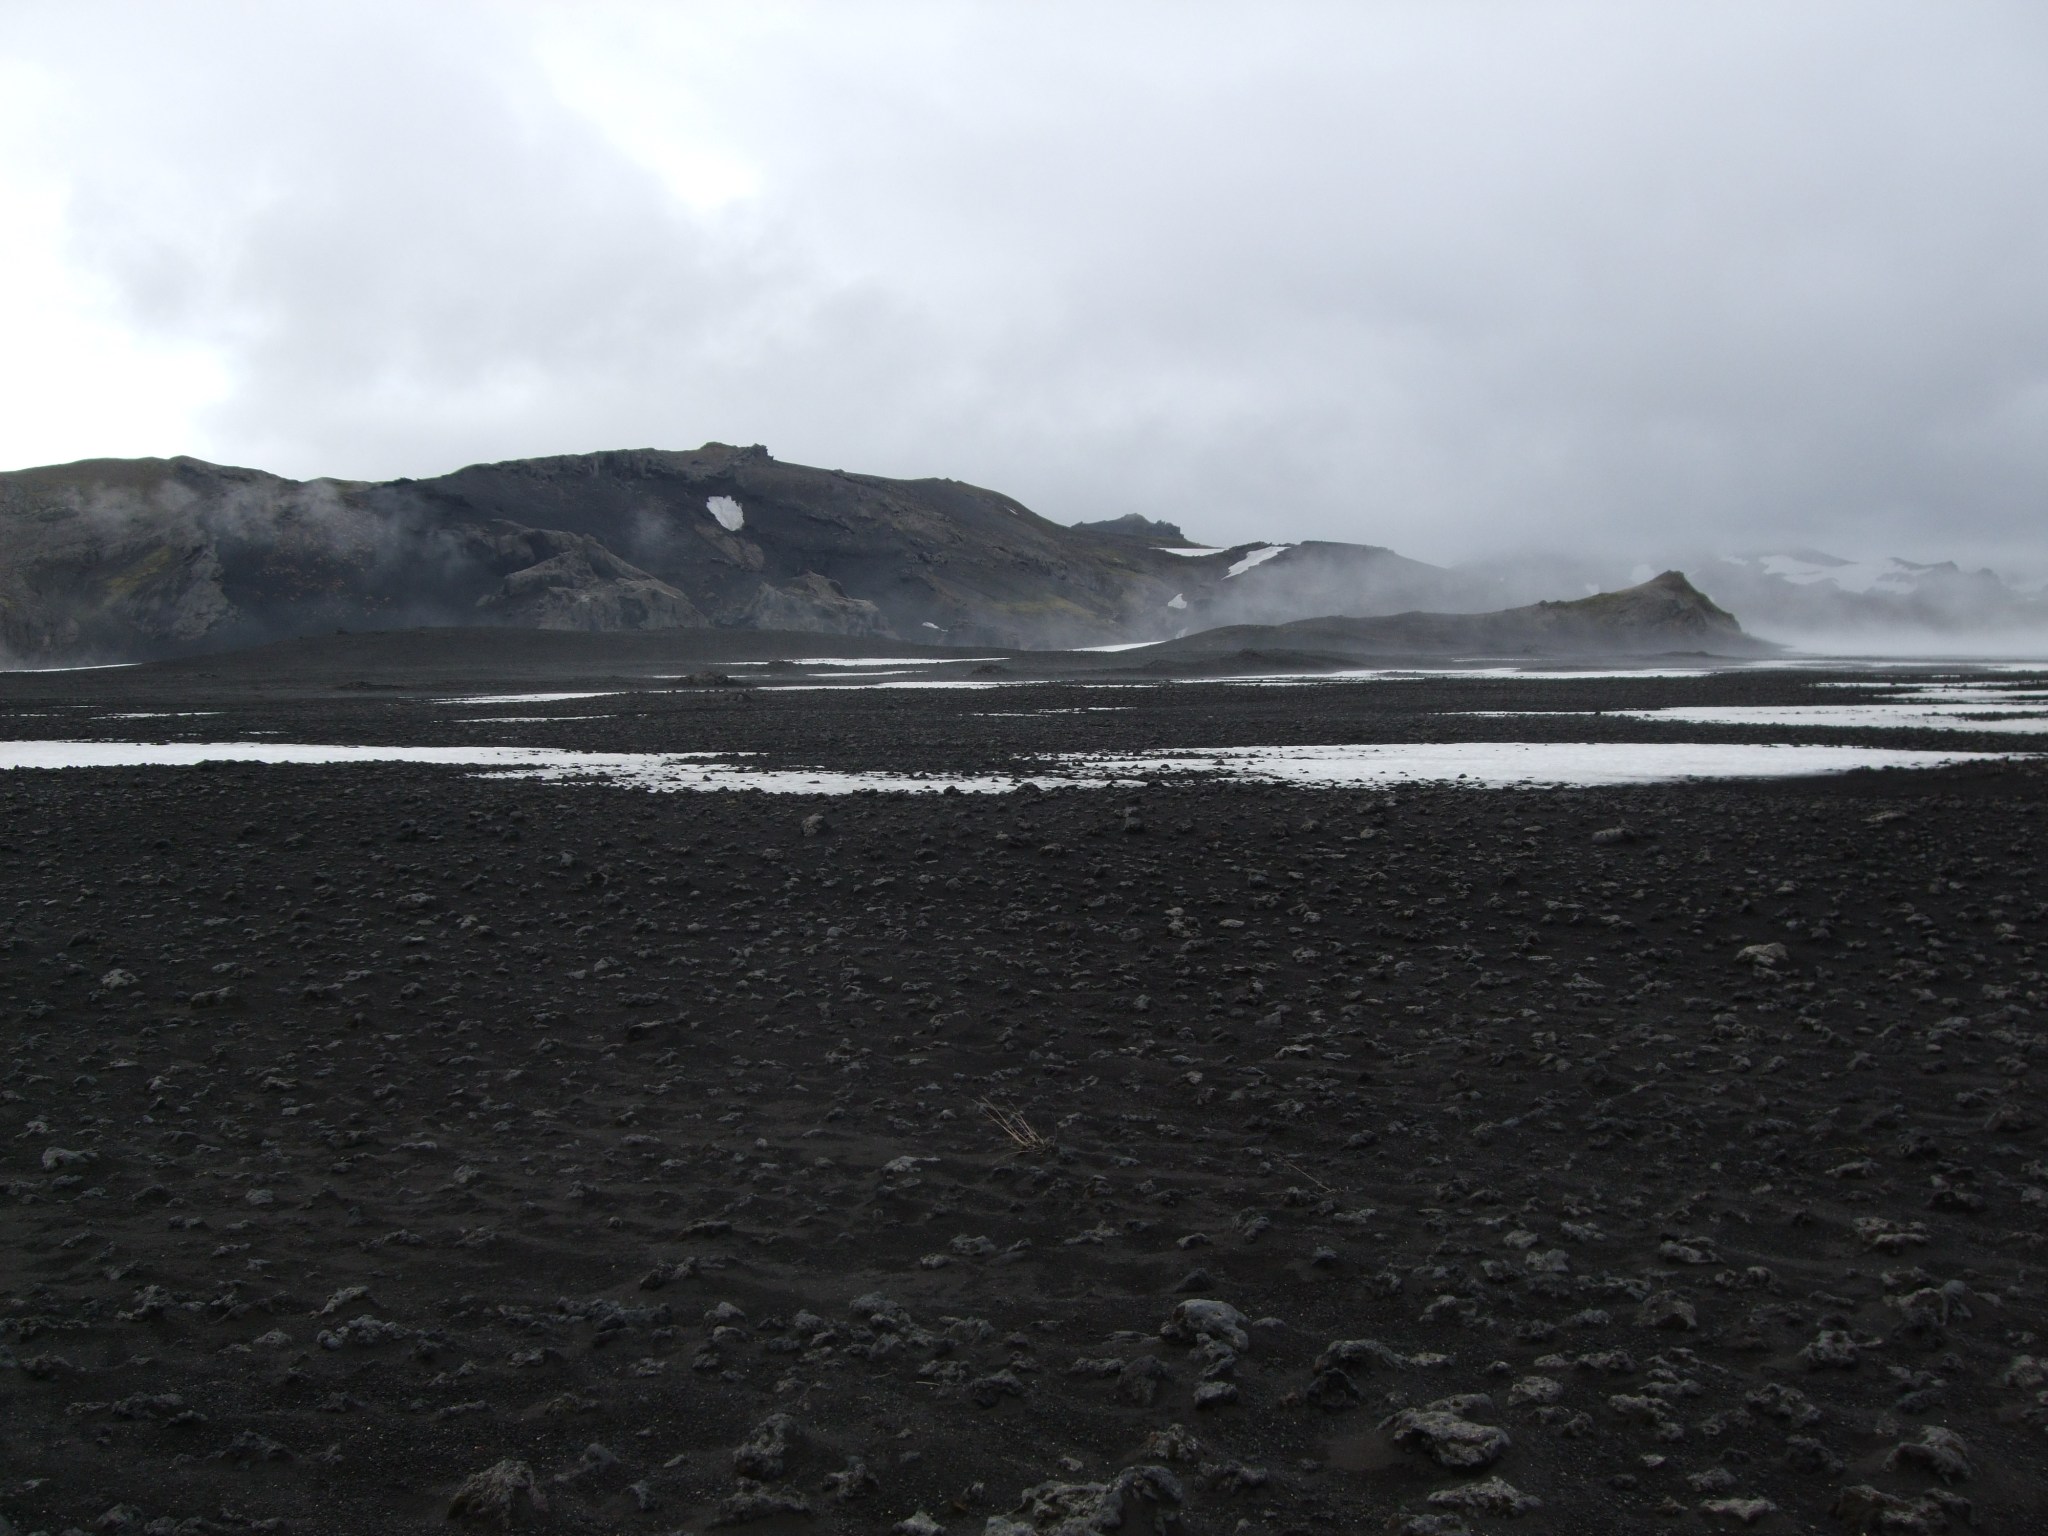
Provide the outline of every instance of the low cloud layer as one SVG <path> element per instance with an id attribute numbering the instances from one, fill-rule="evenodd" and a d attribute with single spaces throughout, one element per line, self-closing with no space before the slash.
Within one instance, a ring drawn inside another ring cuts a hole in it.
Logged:
<path id="1" fill-rule="evenodd" d="M 759 441 L 799 462 L 991 484 L 1063 522 L 1142 511 L 1217 543 L 1269 536 L 1369 541 L 1439 561 L 1534 546 L 1633 552 L 1816 544 L 1845 553 L 2033 561 L 2048 480 L 2048 286 L 2048 21 L 2031 5 L 1428 3 L 1243 5 L 15 5 L 0 20 L 0 181 L 22 225 L 0 268 L 0 318 L 16 338 L 0 391 L 0 463 L 178 450 L 301 476 L 433 475 L 466 462 L 604 447 Z"/>

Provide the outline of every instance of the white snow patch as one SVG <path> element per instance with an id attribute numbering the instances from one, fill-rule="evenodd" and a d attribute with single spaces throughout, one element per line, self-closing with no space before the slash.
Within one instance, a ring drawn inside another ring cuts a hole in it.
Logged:
<path id="1" fill-rule="evenodd" d="M 1134 709 L 1133 705 L 1054 707 L 1031 710 L 1005 711 L 975 711 L 975 718 L 1038 718 L 1051 715 L 1074 715 L 1101 712 L 1122 712 Z"/>
<path id="2" fill-rule="evenodd" d="M 171 744 L 116 742 L 32 741 L 0 743 L 0 770 L 188 766 L 209 763 L 251 763 L 271 765 L 417 763 L 477 769 L 486 777 L 599 782 L 658 791 L 754 789 L 774 793 L 842 794 L 862 791 L 1002 793 L 1028 781 L 1041 787 L 1102 787 L 1170 774 L 1194 773 L 1278 783 L 1346 786 L 1398 782 L 1461 782 L 1477 787 L 1508 785 L 1607 785 L 1703 778 L 1775 778 L 1883 767 L 1933 767 L 2012 754 L 1888 750 L 1858 747 L 1509 742 L 1185 749 L 1159 754 L 1075 754 L 1060 758 L 1061 773 L 1029 777 L 753 768 L 741 756 L 704 753 L 598 753 L 515 746 L 397 747 L 248 742 Z"/>
<path id="3" fill-rule="evenodd" d="M 1929 703 L 1945 703 L 1959 700 L 1985 702 L 1993 705 L 2034 703 L 2048 704 L 2048 693 L 1989 685 L 1952 684 L 1895 692 L 1890 696 L 1892 702 Z"/>
<path id="4" fill-rule="evenodd" d="M 1009 658 L 1000 656 L 965 657 L 831 657 L 793 658 L 788 661 L 790 665 L 812 667 L 845 667 L 850 668 L 877 667 L 932 666 L 973 663 L 1001 662 Z"/>
<path id="5" fill-rule="evenodd" d="M 1959 703 L 1877 703 L 1854 705 L 1738 706 L 1685 706 L 1656 709 L 1605 711 L 1612 716 L 1703 725 L 1849 729 L 1908 729 L 2033 734 L 2048 732 L 2048 710 L 2037 704 L 2004 705 L 1987 702 Z"/>
<path id="6" fill-rule="evenodd" d="M 1028 781 L 1044 789 L 1064 784 L 1103 785 L 1110 781 L 1092 777 L 1035 777 L 754 769 L 738 757 L 707 753 L 601 753 L 514 746 L 402 747 L 246 742 L 171 744 L 113 742 L 0 741 L 0 770 L 188 766 L 211 763 L 302 765 L 413 763 L 482 769 L 485 777 L 599 781 L 654 790 L 753 789 L 776 793 L 849 793 L 863 789 L 940 793 L 948 787 L 971 793 L 1005 793 Z"/>
<path id="7" fill-rule="evenodd" d="M 745 790 L 792 794 L 848 794 L 865 791 L 936 793 L 951 789 L 964 793 L 1008 793 L 1028 782 L 1043 790 L 1062 786 L 1109 787 L 1113 781 L 1094 777 L 1068 777 L 861 772 L 836 772 L 810 769 L 756 770 L 735 762 L 688 762 L 689 755 L 637 754 L 635 762 L 622 766 L 583 766 L 572 764 L 487 773 L 481 777 L 562 781 L 592 779 L 619 786 L 659 792 Z"/>
<path id="8" fill-rule="evenodd" d="M 1051 680 L 1022 679 L 980 680 L 948 679 L 915 679 L 899 681 L 860 681 L 857 674 L 847 681 L 782 683 L 773 685 L 777 691 L 816 691 L 830 689 L 858 690 L 863 689 L 921 689 L 932 690 L 989 688 L 1026 686 Z"/>
<path id="9" fill-rule="evenodd" d="M 1995 680 L 1963 681 L 1933 679 L 1919 682 L 1878 683 L 1830 680 L 1819 683 L 1818 687 L 1829 688 L 1886 689 L 1889 700 L 1903 702 L 1945 702 L 1960 699 L 1987 699 L 1995 702 L 2048 700 L 2048 693 L 2032 691 L 2035 686 L 2032 682 Z"/>
<path id="10" fill-rule="evenodd" d="M 432 702 L 444 705 L 463 706 L 475 706 L 546 703 L 612 696 L 619 691 L 531 693 L 519 694 L 465 696 L 438 699 Z"/>
<path id="11" fill-rule="evenodd" d="M 1254 567 L 1268 561 L 1292 546 L 1291 544 L 1276 544 L 1263 547 L 1252 551 L 1231 565 L 1226 572 L 1225 579 L 1233 578 Z"/>
<path id="12" fill-rule="evenodd" d="M 0 770 L 27 769 L 187 766 L 204 763 L 247 763 L 289 765 L 397 762 L 467 766 L 512 766 L 559 760 L 597 763 L 629 760 L 632 754 L 565 753 L 554 749 L 504 746 L 371 746 L 272 742 L 152 743 L 93 741 L 0 741 Z"/>
<path id="13" fill-rule="evenodd" d="M 1154 755 L 1076 755 L 1060 761 L 1121 778 L 1197 772 L 1274 783 L 1344 786 L 1423 781 L 1462 781 L 1475 787 L 1519 785 L 1598 786 L 1700 779 L 1798 777 L 1868 768 L 1934 767 L 2007 755 L 1890 750 L 1832 746 L 1488 742 L 1189 749 Z"/>
<path id="14" fill-rule="evenodd" d="M 1170 610 L 1184 610 L 1188 606 L 1184 594 L 1177 593 L 1166 605 Z"/>
<path id="15" fill-rule="evenodd" d="M 1113 653 L 1127 651 L 1161 643 L 1157 641 L 1138 641 L 1136 642 L 1123 642 L 1086 647 L 1074 648 L 1079 653 Z"/>
<path id="16" fill-rule="evenodd" d="M 1198 557 L 1216 554 L 1222 552 L 1214 548 L 1206 547 L 1175 547 L 1157 546 L 1156 551 L 1184 557 Z"/>
<path id="17" fill-rule="evenodd" d="M 1361 668 L 1324 671 L 1225 676 L 1190 676 L 1161 679 L 1162 684 L 1186 686 L 1195 685 L 1297 687 L 1317 684 L 1374 681 L 1401 682 L 1440 678 L 1555 680 L 1585 680 L 1651 678 L 1687 678 L 1711 675 L 1709 669 L 1627 669 L 1584 671 L 1530 671 L 1518 667 L 1453 665 L 1439 668 Z"/>
<path id="18" fill-rule="evenodd" d="M 910 674 L 908 669 L 900 668 L 872 671 L 860 671 L 844 669 L 836 671 L 835 680 L 844 680 L 850 682 L 886 678 L 902 677 Z M 773 686 L 773 678 L 763 678 L 763 683 Z"/>
<path id="19" fill-rule="evenodd" d="M 735 499 L 725 496 L 714 496 L 707 499 L 706 507 L 711 516 L 727 531 L 739 531 L 744 525 L 744 510 Z"/>

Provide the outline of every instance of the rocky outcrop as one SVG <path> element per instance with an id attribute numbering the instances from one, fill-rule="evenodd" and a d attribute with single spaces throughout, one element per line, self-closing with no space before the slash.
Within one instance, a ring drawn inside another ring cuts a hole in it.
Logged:
<path id="1" fill-rule="evenodd" d="M 1072 525 L 1077 531 L 1130 540 L 1154 547 L 1193 548 L 1194 544 L 1176 523 L 1146 518 L 1138 513 L 1129 513 L 1113 519 L 1080 522 Z"/>
<path id="2" fill-rule="evenodd" d="M 707 627 L 708 621 L 683 592 L 617 557 L 596 540 L 586 536 L 500 524 L 489 530 L 477 530 L 475 541 L 487 554 L 513 566 L 495 591 L 476 600 L 478 609 L 499 620 L 532 628 L 608 631 Z"/>
<path id="3" fill-rule="evenodd" d="M 824 634 L 891 636 L 892 632 L 880 609 L 872 602 L 850 597 L 836 581 L 812 571 L 780 587 L 764 583 L 742 613 L 748 627 Z"/>

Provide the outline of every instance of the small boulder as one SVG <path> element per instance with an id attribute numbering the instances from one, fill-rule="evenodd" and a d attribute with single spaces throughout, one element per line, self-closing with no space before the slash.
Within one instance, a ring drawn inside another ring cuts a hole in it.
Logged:
<path id="1" fill-rule="evenodd" d="M 795 1420 L 787 1413 L 773 1413 L 760 1422 L 733 1454 L 734 1469 L 739 1476 L 764 1481 L 782 1478 L 801 1444 L 801 1432 Z"/>
<path id="2" fill-rule="evenodd" d="M 1919 1440 L 1900 1443 L 1887 1455 L 1885 1465 L 1890 1471 L 1910 1468 L 1930 1473 L 1946 1484 L 1968 1479 L 1973 1471 L 1969 1446 L 1959 1435 L 1941 1426 L 1922 1427 Z"/>
<path id="3" fill-rule="evenodd" d="M 1650 1296 L 1637 1308 L 1636 1319 L 1639 1326 L 1668 1331 L 1691 1331 L 1698 1327 L 1697 1311 L 1691 1302 L 1674 1291 L 1663 1291 Z"/>
<path id="4" fill-rule="evenodd" d="M 1544 1501 L 1535 1496 L 1524 1493 L 1496 1475 L 1479 1481 L 1452 1488 L 1439 1490 L 1428 1495 L 1426 1502 L 1432 1506 L 1489 1515 L 1517 1516 L 1541 1508 Z"/>
<path id="5" fill-rule="evenodd" d="M 547 1513 L 547 1500 L 529 1464 L 509 1457 L 469 1477 L 457 1490 L 448 1512 L 448 1519 L 485 1522 L 508 1529 L 521 1514 L 536 1518 Z"/>
<path id="6" fill-rule="evenodd" d="M 1240 1352 L 1249 1349 L 1249 1337 L 1245 1330 L 1246 1319 L 1233 1305 L 1214 1299 L 1196 1298 L 1178 1303 L 1172 1316 L 1160 1329 L 1160 1336 L 1168 1341 L 1192 1345 L 1202 1339 L 1214 1339 Z"/>
<path id="7" fill-rule="evenodd" d="M 1495 1426 L 1478 1423 L 1448 1411 L 1410 1408 L 1394 1415 L 1380 1425 L 1396 1445 L 1422 1452 L 1443 1467 L 1483 1469 L 1499 1460 L 1512 1443 L 1506 1432 Z"/>

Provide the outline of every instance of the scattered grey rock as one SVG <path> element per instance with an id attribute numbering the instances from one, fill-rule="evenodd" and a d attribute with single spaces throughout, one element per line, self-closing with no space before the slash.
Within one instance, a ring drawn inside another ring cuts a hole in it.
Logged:
<path id="1" fill-rule="evenodd" d="M 986 1409 L 994 1407 L 1005 1398 L 1026 1396 L 1026 1386 L 1013 1370 L 1004 1369 L 969 1381 L 966 1390 L 967 1397 L 979 1407 Z"/>
<path id="2" fill-rule="evenodd" d="M 527 1462 L 507 1458 L 469 1477 L 458 1489 L 448 1510 L 448 1519 L 489 1523 L 505 1528 L 522 1516 L 537 1518 L 547 1514 L 548 1502 Z"/>
<path id="3" fill-rule="evenodd" d="M 1432 1506 L 1477 1514 L 1518 1516 L 1543 1507 L 1543 1499 L 1522 1492 L 1496 1475 L 1479 1481 L 1430 1493 L 1425 1501 Z"/>
<path id="4" fill-rule="evenodd" d="M 1145 1355 L 1117 1364 L 1116 1397 L 1121 1401 L 1140 1407 L 1150 1407 L 1156 1399 L 1159 1391 L 1172 1378 L 1167 1368 L 1153 1356 Z"/>
<path id="5" fill-rule="evenodd" d="M 1471 1421 L 1454 1412 L 1430 1409 L 1411 1409 L 1395 1414 L 1380 1425 L 1395 1444 L 1422 1452 L 1442 1466 L 1457 1468 L 1482 1468 L 1492 1465 L 1507 1451 L 1511 1442 L 1506 1432 L 1498 1427 Z"/>
<path id="6" fill-rule="evenodd" d="M 770 1415 L 757 1425 L 746 1440 L 733 1453 L 733 1465 L 737 1475 L 763 1482 L 784 1477 L 802 1442 L 802 1433 L 795 1419 L 788 1414 L 779 1412 Z"/>
<path id="7" fill-rule="evenodd" d="M 1691 1302 L 1676 1292 L 1665 1291 L 1654 1294 L 1637 1308 L 1636 1321 L 1639 1326 L 1668 1331 L 1691 1331 L 1698 1327 L 1697 1311 Z"/>
<path id="8" fill-rule="evenodd" d="M 1552 1378 L 1538 1375 L 1530 1375 L 1518 1379 L 1508 1390 L 1506 1400 L 1509 1406 L 1528 1404 L 1544 1405 L 1560 1402 L 1564 1394 L 1562 1384 Z"/>
<path id="9" fill-rule="evenodd" d="M 1106 1483 L 1084 1483 L 1049 1481 L 1025 1489 L 1011 1520 L 990 1519 L 984 1536 L 1003 1536 L 1007 1533 L 1043 1533 L 1047 1536 L 1085 1536 L 1124 1530 L 1129 1519 L 1133 1531 L 1169 1529 L 1178 1523 L 1177 1511 L 1185 1503 L 1185 1490 L 1179 1480 L 1165 1466 L 1146 1464 L 1124 1469 Z"/>
<path id="10" fill-rule="evenodd" d="M 810 1515 L 813 1507 L 801 1493 L 790 1489 L 771 1489 L 756 1481 L 742 1477 L 736 1491 L 723 1500 L 708 1523 L 714 1527 L 734 1526 L 783 1515 Z"/>
<path id="11" fill-rule="evenodd" d="M 1213 1409 L 1235 1403 L 1240 1397 L 1239 1389 L 1234 1383 L 1213 1380 L 1200 1383 L 1193 1393 L 1194 1407 L 1199 1410 Z"/>
<path id="12" fill-rule="evenodd" d="M 1244 1315 L 1228 1303 L 1211 1299 L 1190 1299 L 1177 1304 L 1173 1314 L 1160 1330 L 1161 1337 L 1169 1341 L 1191 1345 L 1203 1338 L 1215 1339 L 1238 1351 L 1248 1350 L 1250 1342 Z"/>
<path id="13" fill-rule="evenodd" d="M 827 1474 L 823 1480 L 825 1492 L 835 1503 L 847 1503 L 864 1497 L 874 1492 L 879 1486 L 878 1481 L 861 1458 L 850 1458 L 846 1466 L 837 1472 Z"/>
<path id="14" fill-rule="evenodd" d="M 1860 1345 L 1847 1331 L 1839 1329 L 1824 1329 L 1799 1351 L 1799 1357 L 1810 1370 L 1831 1369 L 1846 1370 L 1855 1368 L 1860 1358 Z"/>
<path id="15" fill-rule="evenodd" d="M 1898 1444 L 1887 1454 L 1885 1465 L 1889 1470 L 1912 1469 L 1926 1472 L 1946 1483 L 1952 1483 L 1968 1479 L 1973 1471 L 1969 1446 L 1959 1435 L 1942 1426 L 1922 1426 L 1918 1440 Z"/>
<path id="16" fill-rule="evenodd" d="M 1732 1521 L 1745 1526 L 1754 1525 L 1767 1516 L 1777 1511 L 1777 1506 L 1767 1499 L 1755 1498 L 1726 1497 L 1702 1501 L 1699 1507 L 1703 1514 Z"/>
<path id="17" fill-rule="evenodd" d="M 1841 1493 L 1832 1511 L 1836 1519 L 1858 1536 L 1936 1536 L 1951 1529 L 1952 1520 L 1966 1526 L 1973 1523 L 1970 1501 L 1938 1490 L 1913 1500 L 1883 1492 L 1868 1484 L 1850 1486 Z"/>
<path id="18" fill-rule="evenodd" d="M 1791 1435 L 1786 1438 L 1785 1463 L 1792 1469 L 1803 1473 L 1832 1476 L 1840 1473 L 1844 1467 L 1843 1459 L 1822 1442 L 1809 1436 Z"/>
<path id="19" fill-rule="evenodd" d="M 1143 1454 L 1157 1461 L 1166 1462 L 1192 1463 L 1199 1460 L 1203 1452 L 1202 1442 L 1182 1425 L 1176 1423 L 1164 1429 L 1152 1431 L 1147 1437 Z"/>

